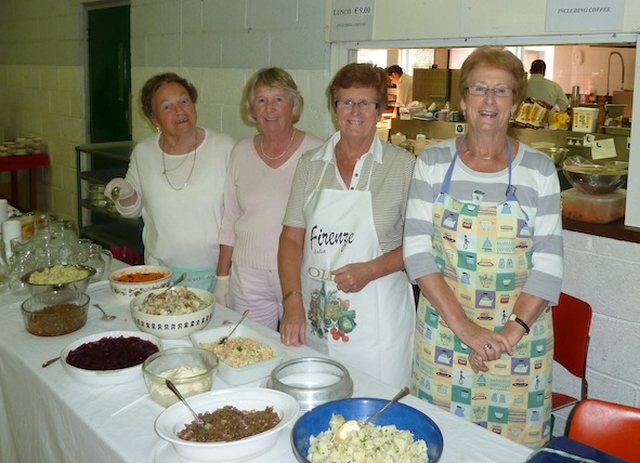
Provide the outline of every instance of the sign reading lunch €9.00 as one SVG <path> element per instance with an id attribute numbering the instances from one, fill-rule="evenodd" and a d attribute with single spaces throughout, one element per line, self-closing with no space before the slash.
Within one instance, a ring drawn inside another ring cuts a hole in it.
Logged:
<path id="1" fill-rule="evenodd" d="M 373 0 L 333 0 L 330 13 L 330 35 L 329 40 L 332 42 L 345 41 L 372 40 L 373 10 Z"/>

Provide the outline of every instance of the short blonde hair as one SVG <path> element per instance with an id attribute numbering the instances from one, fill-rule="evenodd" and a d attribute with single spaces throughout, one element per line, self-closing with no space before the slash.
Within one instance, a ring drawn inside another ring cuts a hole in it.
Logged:
<path id="1" fill-rule="evenodd" d="M 302 113 L 304 101 L 292 76 L 286 71 L 278 67 L 262 68 L 254 73 L 245 86 L 244 105 L 247 118 L 253 123 L 257 122 L 253 114 L 253 110 L 255 105 L 256 93 L 257 88 L 261 86 L 269 88 L 276 88 L 285 91 L 291 99 L 292 105 L 292 119 L 293 123 L 298 122 Z"/>

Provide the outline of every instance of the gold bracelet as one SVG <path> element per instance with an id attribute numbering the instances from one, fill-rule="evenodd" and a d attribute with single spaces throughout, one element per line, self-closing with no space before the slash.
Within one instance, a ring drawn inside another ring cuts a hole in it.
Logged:
<path id="1" fill-rule="evenodd" d="M 293 289 L 289 291 L 283 296 L 283 303 L 291 296 L 295 294 L 299 294 L 302 295 L 302 294 L 301 290 L 295 289 Z"/>

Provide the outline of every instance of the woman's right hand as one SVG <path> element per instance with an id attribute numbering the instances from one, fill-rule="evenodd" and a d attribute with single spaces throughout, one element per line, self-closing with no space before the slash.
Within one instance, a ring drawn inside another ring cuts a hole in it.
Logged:
<path id="1" fill-rule="evenodd" d="M 282 343 L 286 345 L 301 346 L 305 344 L 306 318 L 301 295 L 294 295 L 299 300 L 289 300 L 287 306 L 285 307 L 284 314 L 280 322 L 279 330 Z"/>
<path id="2" fill-rule="evenodd" d="M 123 178 L 115 178 L 110 181 L 106 184 L 104 191 L 104 195 L 110 199 L 114 201 L 119 201 L 131 197 L 135 192 L 133 186 Z M 116 195 L 113 189 L 118 188 L 117 194 Z"/>

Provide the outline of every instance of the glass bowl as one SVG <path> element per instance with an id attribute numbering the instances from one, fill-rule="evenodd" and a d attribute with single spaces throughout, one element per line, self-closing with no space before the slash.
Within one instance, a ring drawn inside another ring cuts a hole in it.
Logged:
<path id="1" fill-rule="evenodd" d="M 86 324 L 90 297 L 83 292 L 68 290 L 46 292 L 30 297 L 21 304 L 21 310 L 27 331 L 38 336 L 57 336 L 67 334 L 78 330 Z"/>
<path id="2" fill-rule="evenodd" d="M 166 386 L 165 380 L 169 378 L 184 397 L 190 397 L 211 390 L 215 374 L 218 367 L 218 358 L 213 354 L 203 349 L 192 347 L 179 347 L 160 351 L 147 358 L 142 367 L 144 379 L 151 398 L 156 402 L 165 407 L 172 405 L 180 399 Z"/>

